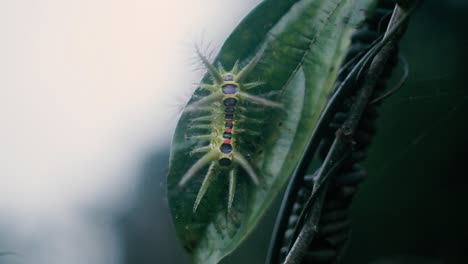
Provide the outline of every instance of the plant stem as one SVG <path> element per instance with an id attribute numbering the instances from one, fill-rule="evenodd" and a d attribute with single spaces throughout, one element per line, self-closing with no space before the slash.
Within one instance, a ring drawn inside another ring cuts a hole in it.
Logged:
<path id="1" fill-rule="evenodd" d="M 385 68 L 387 61 L 395 48 L 399 38 L 400 34 L 394 31 L 408 15 L 409 10 L 404 10 L 396 5 L 389 25 L 382 41 L 387 41 L 378 53 L 374 56 L 364 77 L 363 83 L 350 110 L 348 117 L 340 128 L 337 130 L 334 141 L 321 167 L 317 176 L 316 185 L 312 194 L 315 198 L 302 228 L 284 262 L 286 264 L 299 264 L 302 260 L 307 251 L 307 249 L 318 231 L 318 222 L 320 218 L 322 203 L 325 197 L 331 171 L 337 169 L 337 163 L 341 162 L 344 156 L 348 154 L 351 150 L 353 144 L 352 137 L 366 108 L 376 86 Z"/>

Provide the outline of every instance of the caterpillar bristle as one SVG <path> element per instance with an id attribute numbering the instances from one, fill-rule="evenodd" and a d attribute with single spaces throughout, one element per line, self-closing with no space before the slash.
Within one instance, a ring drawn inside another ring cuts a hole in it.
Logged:
<path id="1" fill-rule="evenodd" d="M 215 162 L 211 162 L 211 163 L 207 172 L 205 176 L 199 191 L 196 198 L 193 209 L 194 214 L 195 213 L 203 197 L 208 189 L 208 188 L 213 181 L 214 179 L 216 167 L 215 169 Z"/>
<path id="2" fill-rule="evenodd" d="M 259 185 L 260 183 L 259 177 L 258 176 L 251 165 L 245 158 L 242 154 L 238 153 L 234 153 L 234 159 L 247 173 L 250 177 L 252 181 L 255 185 Z"/>
<path id="3" fill-rule="evenodd" d="M 249 129 L 237 129 L 236 131 L 239 133 L 245 134 L 253 136 L 260 136 L 261 134 L 260 132 L 251 130 Z"/>
<path id="4" fill-rule="evenodd" d="M 212 149 L 211 148 L 208 144 L 208 146 L 200 147 L 195 149 L 190 152 L 191 155 L 193 155 L 197 153 L 201 153 L 208 152 Z"/>
<path id="5" fill-rule="evenodd" d="M 243 92 L 239 92 L 239 97 L 240 97 L 247 101 L 257 104 L 265 106 L 281 108 L 283 107 L 283 105 L 279 103 L 266 99 Z"/>
<path id="6" fill-rule="evenodd" d="M 215 155 L 216 154 L 212 151 L 205 155 L 196 162 L 192 166 L 185 174 L 181 179 L 179 182 L 179 187 L 183 187 L 192 177 L 196 175 L 196 173 L 214 159 Z"/>
<path id="7" fill-rule="evenodd" d="M 251 90 L 249 89 L 255 88 L 264 84 L 266 82 L 258 81 L 256 82 L 252 82 L 244 84 L 243 83 L 243 88 L 246 90 Z"/>
<path id="8" fill-rule="evenodd" d="M 207 69 L 211 76 L 215 82 L 215 83 L 219 85 L 220 84 L 223 82 L 221 74 L 218 71 L 207 59 L 201 52 L 198 47 L 196 47 L 196 51 L 200 59 L 204 65 Z"/>
<path id="9" fill-rule="evenodd" d="M 217 87 L 214 85 L 207 84 L 203 83 L 202 83 L 198 85 L 199 88 L 207 90 L 211 92 L 214 92 L 215 91 Z"/>
<path id="10" fill-rule="evenodd" d="M 187 140 L 210 140 L 212 137 L 211 133 L 210 135 L 195 135 L 188 137 L 187 136 Z"/>
<path id="11" fill-rule="evenodd" d="M 259 54 L 253 58 L 247 65 L 240 70 L 234 79 L 235 82 L 241 83 L 254 68 L 256 66 L 260 59 L 260 54 Z"/>
<path id="12" fill-rule="evenodd" d="M 228 215 L 231 212 L 235 194 L 236 188 L 236 169 L 233 169 L 229 171 L 229 187 L 228 206 Z"/>
<path id="13" fill-rule="evenodd" d="M 235 60 L 237 61 L 235 62 L 232 69 L 231 70 L 232 74 L 238 74 L 239 70 L 239 60 Z"/>
<path id="14" fill-rule="evenodd" d="M 222 64 L 220 63 L 218 63 L 218 71 L 221 76 L 225 74 L 226 72 Z"/>
<path id="15" fill-rule="evenodd" d="M 200 107 L 216 101 L 222 98 L 222 94 L 217 93 L 213 93 L 187 106 L 185 109 L 186 112 L 195 111 L 199 109 Z"/>
<path id="16" fill-rule="evenodd" d="M 211 129 L 212 127 L 212 125 L 208 124 L 199 124 L 195 125 L 191 125 L 187 128 L 192 129 Z"/>
<path id="17" fill-rule="evenodd" d="M 212 119 L 212 117 L 210 116 L 201 116 L 199 117 L 194 118 L 190 121 L 192 122 L 205 121 L 211 121 Z"/>

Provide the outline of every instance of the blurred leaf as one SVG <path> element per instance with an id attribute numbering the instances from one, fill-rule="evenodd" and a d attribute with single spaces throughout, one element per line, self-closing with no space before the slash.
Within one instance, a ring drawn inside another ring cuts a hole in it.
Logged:
<path id="1" fill-rule="evenodd" d="M 277 102 L 283 105 L 282 109 L 272 108 L 259 109 L 248 102 L 240 101 L 250 119 L 261 121 L 260 123 L 245 121 L 241 127 L 260 133 L 259 137 L 244 135 L 238 144 L 260 176 L 264 186 L 260 187 L 253 184 L 247 173 L 240 169 L 237 174 L 236 194 L 232 211 L 228 214 L 227 210 L 228 198 L 228 174 L 222 172 L 217 175 L 194 214 L 193 207 L 207 168 L 203 169 L 184 187 L 178 186 L 182 177 L 202 155 L 190 155 L 192 149 L 208 144 L 186 138 L 208 133 L 189 128 L 194 118 L 207 115 L 206 111 L 183 112 L 173 138 L 168 179 L 168 193 L 171 210 L 178 235 L 186 249 L 190 252 L 195 263 L 216 263 L 235 250 L 255 227 L 274 199 L 281 191 L 302 155 L 336 78 L 338 69 L 348 45 L 350 36 L 357 23 L 362 21 L 371 4 L 372 0 L 353 1 L 349 0 L 317 0 L 289 1 L 271 0 L 263 2 L 244 19 L 227 40 L 214 63 L 221 63 L 226 70 L 230 70 L 236 60 L 247 64 L 252 57 L 259 58 L 259 62 L 247 78 L 247 82 L 260 81 L 266 83 L 253 91 L 253 95 Z M 189 105 L 209 95 L 205 90 L 197 89 L 187 105 Z M 221 103 L 213 103 L 212 108 L 221 108 L 220 113 L 224 111 Z M 202 82 L 211 84 L 210 78 L 206 75 Z"/>

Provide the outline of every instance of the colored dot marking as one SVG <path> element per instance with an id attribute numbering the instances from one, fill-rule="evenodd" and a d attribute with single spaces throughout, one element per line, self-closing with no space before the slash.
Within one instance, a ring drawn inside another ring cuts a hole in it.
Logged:
<path id="1" fill-rule="evenodd" d="M 228 154 L 232 151 L 232 146 L 229 144 L 222 144 L 220 147 L 220 151 L 223 153 Z"/>
<path id="2" fill-rule="evenodd" d="M 231 144 L 233 123 L 235 108 L 234 106 L 238 103 L 236 98 L 226 98 L 223 102 L 226 107 L 225 110 L 225 129 L 222 137 L 223 139 L 223 143 L 220 147 L 220 151 L 225 154 L 231 153 L 233 149 Z M 232 94 L 237 91 L 237 87 L 231 84 L 227 84 L 223 86 L 223 93 L 228 94 Z M 226 158 L 219 159 L 219 164 L 223 166 L 229 166 L 232 161 Z"/>
<path id="3" fill-rule="evenodd" d="M 218 160 L 219 164 L 219 165 L 224 166 L 230 166 L 232 162 L 231 161 L 230 159 L 226 158 L 222 158 Z"/>
<path id="4" fill-rule="evenodd" d="M 237 91 L 237 86 L 233 84 L 227 84 L 222 86 L 222 90 L 224 94 L 235 94 Z"/>
<path id="5" fill-rule="evenodd" d="M 237 101 L 235 98 L 226 98 L 223 102 L 225 106 L 232 106 L 236 105 Z"/>

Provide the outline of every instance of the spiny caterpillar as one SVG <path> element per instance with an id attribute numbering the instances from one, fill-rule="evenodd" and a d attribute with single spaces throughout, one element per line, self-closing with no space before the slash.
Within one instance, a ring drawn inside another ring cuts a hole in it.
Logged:
<path id="1" fill-rule="evenodd" d="M 261 185 L 261 181 L 255 169 L 240 151 L 239 142 L 239 133 L 256 133 L 242 126 L 248 118 L 240 113 L 241 103 L 245 102 L 268 107 L 281 107 L 281 104 L 247 93 L 251 89 L 260 86 L 262 82 L 243 83 L 247 76 L 259 61 L 258 55 L 244 67 L 240 69 L 238 60 L 230 71 L 226 71 L 220 63 L 216 69 L 197 48 L 197 54 L 213 80 L 212 84 L 203 83 L 198 86 L 210 93 L 207 96 L 187 106 L 185 110 L 187 112 L 200 110 L 209 114 L 194 118 L 191 122 L 210 122 L 191 126 L 191 128 L 209 130 L 208 134 L 191 136 L 195 139 L 209 141 L 208 145 L 194 149 L 190 154 L 203 153 L 205 154 L 193 164 L 182 177 L 178 184 L 181 188 L 201 170 L 209 165 L 194 203 L 193 212 L 195 212 L 206 192 L 216 176 L 222 173 L 229 173 L 228 213 L 231 209 L 233 204 L 239 166 L 245 171 L 256 186 Z"/>

